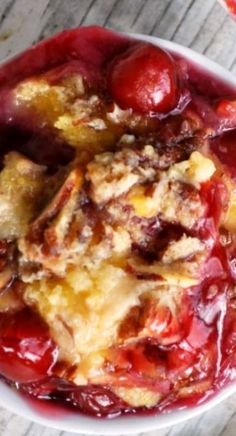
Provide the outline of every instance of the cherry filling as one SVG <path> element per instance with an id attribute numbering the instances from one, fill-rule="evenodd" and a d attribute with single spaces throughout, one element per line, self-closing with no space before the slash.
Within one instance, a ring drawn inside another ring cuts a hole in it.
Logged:
<path id="1" fill-rule="evenodd" d="M 218 157 L 222 163 L 226 165 L 231 174 L 232 178 L 234 178 L 235 180 L 236 174 L 236 131 L 235 129 L 227 132 L 212 141 L 212 146 L 211 144 L 212 149 L 214 152 Z"/>
<path id="2" fill-rule="evenodd" d="M 124 109 L 131 108 L 138 112 L 149 112 L 167 113 L 176 107 L 178 99 L 178 81 L 174 62 L 170 55 L 160 48 L 145 44 L 140 44 L 133 47 L 124 54 L 119 56 L 113 63 L 110 69 L 108 77 L 108 87 L 114 100 Z"/>
<path id="3" fill-rule="evenodd" d="M 226 0 L 226 4 L 228 8 L 230 13 L 232 13 L 235 17 L 236 13 L 236 4 L 235 0 Z"/>
<path id="4" fill-rule="evenodd" d="M 1 314 L 0 321 L 0 371 L 3 376 L 10 380 L 20 383 L 32 382 L 42 379 L 51 374 L 51 370 L 57 359 L 58 351 L 56 346 L 50 337 L 48 327 L 37 314 L 35 314 L 27 308 L 13 315 L 7 314 Z"/>
<path id="5" fill-rule="evenodd" d="M 58 347 L 51 338 L 49 328 L 36 312 L 28 308 L 0 314 L 0 374 L 27 395 L 43 400 L 59 402 L 85 413 L 97 416 L 116 416 L 121 413 L 143 413 L 160 412 L 175 407 L 195 405 L 235 378 L 236 354 L 236 311 L 234 289 L 236 274 L 236 246 L 233 238 L 226 241 L 227 231 L 220 228 L 220 218 L 227 208 L 229 201 L 228 189 L 217 174 L 210 182 L 202 183 L 200 195 L 205 208 L 205 215 L 190 233 L 205 242 L 210 254 L 199 271 L 199 284 L 186 288 L 179 307 L 174 315 L 165 305 L 159 306 L 157 311 L 147 302 L 141 310 L 135 307 L 129 322 L 136 334 L 141 328 L 146 316 L 150 317 L 150 337 L 110 348 L 106 362 L 106 380 L 95 385 L 78 386 L 58 375 Z M 2 156 L 8 151 L 17 149 L 38 163 L 46 165 L 50 171 L 72 160 L 74 153 L 65 140 L 54 139 L 52 131 L 42 123 L 40 130 L 35 127 L 35 119 L 27 117 L 30 112 L 20 113 L 12 107 L 11 87 L 28 77 L 42 75 L 52 84 L 75 73 L 83 74 L 89 94 L 94 88 L 108 105 L 116 103 L 124 110 L 146 117 L 141 132 L 150 133 L 147 126 L 155 126 L 149 139 L 156 144 L 164 139 L 170 152 L 174 136 L 181 152 L 188 156 L 195 139 L 201 142 L 203 136 L 210 136 L 210 148 L 232 176 L 236 176 L 235 129 L 236 125 L 235 90 L 230 89 L 181 60 L 150 44 L 141 43 L 96 27 L 67 31 L 38 45 L 4 66 L 0 70 L 0 135 L 2 139 Z M 178 240 L 183 233 L 183 228 L 174 223 L 164 222 L 151 251 L 134 244 L 133 251 L 147 260 L 154 261 L 156 246 L 160 251 L 165 249 L 170 240 Z M 146 388 L 159 395 L 157 405 L 148 410 L 143 407 L 130 406 L 115 393 L 121 384 L 127 388 Z M 122 132 L 130 136 L 132 126 L 128 125 Z M 188 143 L 183 142 L 189 133 L 191 127 L 193 132 Z M 188 97 L 183 105 L 179 104 L 184 95 Z M 121 336 L 125 338 L 126 331 L 121 329 Z M 158 127 L 159 137 L 154 134 Z"/>

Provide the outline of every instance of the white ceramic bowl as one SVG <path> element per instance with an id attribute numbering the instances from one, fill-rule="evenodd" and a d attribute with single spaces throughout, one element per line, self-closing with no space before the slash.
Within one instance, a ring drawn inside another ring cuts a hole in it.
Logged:
<path id="1" fill-rule="evenodd" d="M 177 410 L 157 416 L 123 416 L 113 419 L 98 419 L 84 416 L 70 410 L 65 414 L 55 411 L 49 412 L 49 410 L 44 412 L 33 406 L 19 394 L 0 381 L 1 394 L 0 399 L 0 405 L 17 414 L 43 425 L 65 431 L 70 431 L 75 433 L 113 435 L 133 433 L 139 433 L 158 429 L 175 424 L 194 417 L 210 409 L 230 396 L 231 394 L 236 392 L 236 383 L 225 388 L 212 398 L 204 403 L 192 408 L 181 410 Z M 129 36 L 153 43 L 182 56 L 190 60 L 204 71 L 211 73 L 222 80 L 227 84 L 232 85 L 236 87 L 236 77 L 222 67 L 198 53 L 172 42 L 149 36 L 136 34 Z"/>

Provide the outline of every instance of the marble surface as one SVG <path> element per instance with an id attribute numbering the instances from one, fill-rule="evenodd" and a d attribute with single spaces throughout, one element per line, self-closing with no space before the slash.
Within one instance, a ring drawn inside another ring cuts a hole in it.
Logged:
<path id="1" fill-rule="evenodd" d="M 178 42 L 206 55 L 224 66 L 236 74 L 236 24 L 215 0 L 0 0 L 0 60 L 20 51 L 33 43 L 62 29 L 79 25 L 98 24 L 122 31 L 134 32 L 150 34 Z M 179 425 L 150 433 L 145 433 L 145 436 L 236 436 L 236 394 L 210 411 L 196 418 Z M 61 432 L 35 424 L 0 408 L 0 436 L 68 436 L 72 433 Z"/>

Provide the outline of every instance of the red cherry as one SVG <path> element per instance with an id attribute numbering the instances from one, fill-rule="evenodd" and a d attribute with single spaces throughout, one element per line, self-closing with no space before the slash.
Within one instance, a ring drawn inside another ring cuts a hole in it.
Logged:
<path id="1" fill-rule="evenodd" d="M 175 64 L 171 56 L 166 52 L 160 48 L 149 44 L 139 44 L 134 47 L 118 58 L 112 65 L 108 77 L 108 89 L 114 99 L 122 109 L 131 108 L 138 112 L 149 112 L 168 113 L 177 105 L 178 95 L 177 78 Z"/>
<path id="2" fill-rule="evenodd" d="M 25 309 L 13 315 L 1 315 L 0 322 L 0 373 L 8 379 L 18 382 L 23 383 L 35 381 L 45 377 L 51 373 L 51 369 L 57 358 L 57 348 L 50 337 L 47 325 L 43 321 L 38 315 L 33 313 L 27 309 Z"/>

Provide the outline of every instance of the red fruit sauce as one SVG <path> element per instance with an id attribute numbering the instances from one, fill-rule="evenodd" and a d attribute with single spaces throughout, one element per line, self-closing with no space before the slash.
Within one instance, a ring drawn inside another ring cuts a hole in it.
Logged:
<path id="1" fill-rule="evenodd" d="M 148 339 L 140 342 L 137 346 L 128 345 L 114 351 L 113 361 L 115 369 L 129 387 L 135 379 L 136 385 L 156 387 L 163 393 L 163 400 L 153 409 L 133 408 L 122 401 L 106 386 L 94 386 L 79 387 L 55 376 L 53 372 L 58 352 L 56 344 L 51 340 L 48 328 L 35 312 L 25 309 L 15 315 L 5 314 L 0 315 L 0 371 L 4 380 L 29 397 L 47 402 L 51 401 L 97 417 L 116 416 L 122 413 L 158 413 L 175 408 L 193 406 L 205 400 L 235 378 L 236 356 L 236 313 L 234 309 L 236 295 L 229 294 L 229 287 L 236 281 L 236 247 L 233 240 L 224 246 L 220 244 L 218 224 L 220 214 L 225 205 L 227 194 L 222 183 L 215 179 L 213 183 L 203 185 L 201 194 L 207 209 L 206 216 L 197 229 L 198 235 L 213 247 L 211 256 L 202 272 L 202 283 L 198 286 L 187 289 L 182 310 L 177 324 L 166 311 L 158 315 L 167 326 L 159 343 Z M 13 120 L 7 93 L 11 86 L 34 74 L 45 73 L 52 84 L 60 77 L 76 71 L 81 73 L 88 81 L 98 88 L 106 86 L 114 99 L 123 108 L 131 108 L 140 113 L 151 113 L 159 119 L 180 113 L 187 106 L 196 110 L 199 116 L 212 130 L 212 149 L 218 157 L 229 169 L 232 175 L 236 178 L 236 90 L 229 87 L 176 56 L 175 60 L 162 50 L 151 45 L 128 38 L 98 27 L 89 27 L 66 31 L 35 46 L 0 68 L 0 132 L 3 154 L 13 146 L 38 162 L 52 165 L 69 161 L 73 153 L 65 144 L 52 143 L 50 151 L 42 138 L 31 136 L 23 129 L 20 120 Z M 197 391 L 189 396 L 178 396 L 171 393 L 171 387 L 179 375 L 192 368 L 193 385 L 210 379 L 209 388 Z M 170 335 L 178 335 L 178 342 L 169 344 L 164 339 Z M 158 370 L 163 376 L 162 382 L 150 376 Z M 160 84 L 160 96 L 155 96 L 157 83 Z M 201 369 L 201 377 L 196 371 L 197 364 Z"/>
<path id="2" fill-rule="evenodd" d="M 11 380 L 21 383 L 39 380 L 45 377 L 45 373 L 50 375 L 51 369 L 55 363 L 58 355 L 57 348 L 50 337 L 48 327 L 41 318 L 26 308 L 21 311 L 16 313 L 14 316 L 6 314 L 0 316 L 0 330 L 1 334 L 0 343 L 0 364 L 1 374 Z"/>

